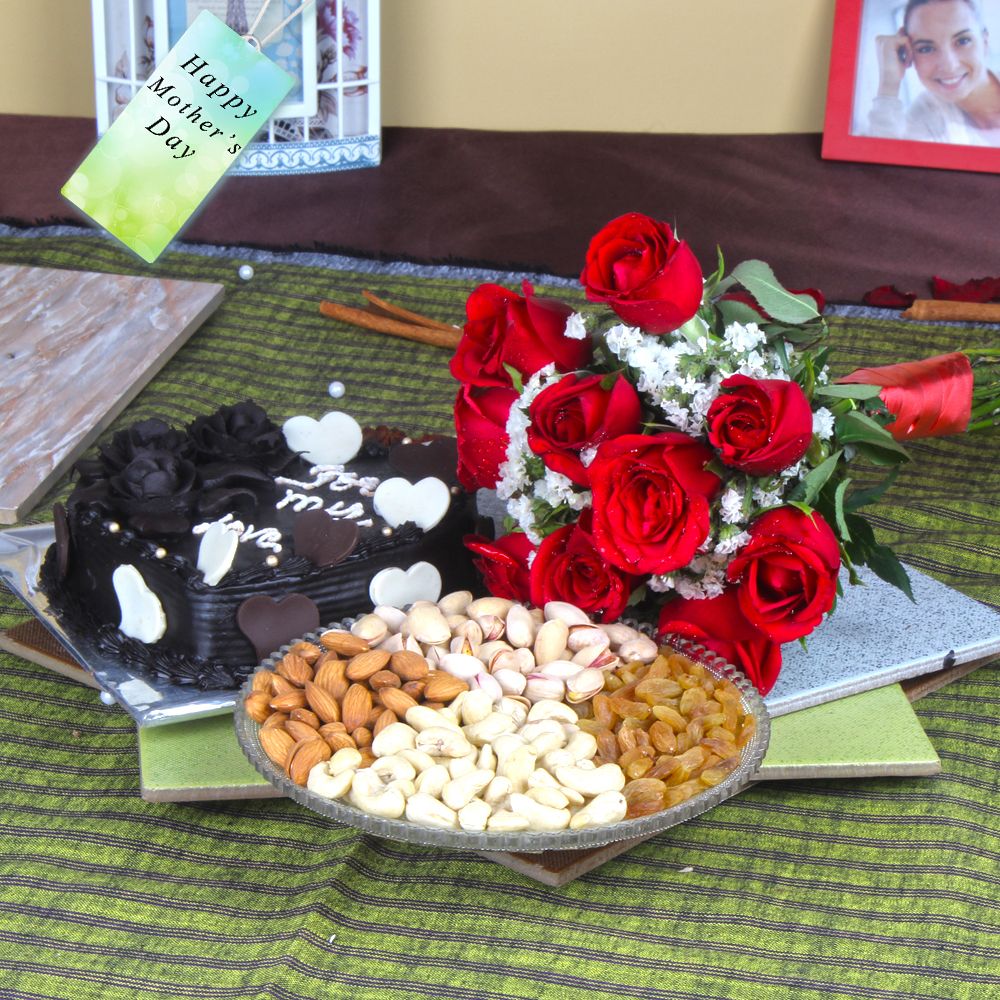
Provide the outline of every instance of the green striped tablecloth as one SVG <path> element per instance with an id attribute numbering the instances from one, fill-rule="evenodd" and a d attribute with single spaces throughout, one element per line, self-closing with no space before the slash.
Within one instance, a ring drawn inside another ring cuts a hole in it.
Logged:
<path id="1" fill-rule="evenodd" d="M 1000 670 L 985 668 L 920 702 L 918 712 L 945 766 L 935 778 L 763 784 L 560 889 L 545 888 L 474 855 L 414 847 L 362 836 L 283 800 L 184 806 L 148 804 L 137 796 L 136 733 L 124 712 L 22 660 L 0 653 L 0 1000 L 183 997 L 211 1000 L 324 998 L 493 1000 L 497 998 L 875 998 L 897 1000 L 1000 998 Z M 154 413 L 181 420 L 251 394 L 277 418 L 324 409 L 330 379 L 346 382 L 342 406 L 363 422 L 391 422 L 419 432 L 447 429 L 454 390 L 442 351 L 346 329 L 318 316 L 318 298 L 353 299 L 363 286 L 439 319 L 458 320 L 472 279 L 355 273 L 277 262 L 257 262 L 249 284 L 237 279 L 237 257 L 167 254 L 153 270 L 95 237 L 0 237 L 0 261 L 220 281 L 228 287 L 224 304 L 107 432 Z M 880 532 L 913 565 L 982 601 L 1000 606 L 1000 475 L 997 433 L 987 437 L 917 444 L 915 462 L 873 516 Z M 836 370 L 919 357 L 995 337 L 994 331 L 903 323 L 897 320 L 832 318 Z M 15 599 L 0 592 L 0 626 L 9 627 L 28 616 Z M 65 482 L 28 519 L 44 520 Z"/>

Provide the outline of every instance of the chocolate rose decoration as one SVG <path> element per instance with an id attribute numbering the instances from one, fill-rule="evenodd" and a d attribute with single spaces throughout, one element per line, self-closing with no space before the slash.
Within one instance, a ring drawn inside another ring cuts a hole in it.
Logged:
<path id="1" fill-rule="evenodd" d="M 150 449 L 140 452 L 120 473 L 110 476 L 107 481 L 107 499 L 113 507 L 127 517 L 129 525 L 141 534 L 163 533 L 168 534 L 184 532 L 190 527 L 191 516 L 196 498 L 195 488 L 198 483 L 197 470 L 191 461 L 167 451 Z"/>
<path id="2" fill-rule="evenodd" d="M 160 419 L 151 417 L 115 434 L 110 443 L 101 447 L 99 459 L 79 461 L 76 466 L 83 486 L 101 479 L 118 474 L 139 455 L 150 450 L 168 452 L 184 459 L 192 459 L 194 452 L 193 443 L 185 432 L 176 430 Z"/>
<path id="3" fill-rule="evenodd" d="M 285 468 L 296 456 L 287 446 L 280 428 L 269 419 L 263 409 L 251 401 L 245 401 L 233 406 L 223 406 L 214 414 L 197 418 L 187 429 L 196 449 L 198 464 L 236 463 L 254 466 L 273 475 Z"/>

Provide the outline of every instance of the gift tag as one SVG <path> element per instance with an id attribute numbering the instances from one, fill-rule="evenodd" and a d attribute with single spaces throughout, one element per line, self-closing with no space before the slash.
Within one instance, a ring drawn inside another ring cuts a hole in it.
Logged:
<path id="1" fill-rule="evenodd" d="M 62 195 L 148 262 L 154 262 L 208 195 L 243 148 L 250 142 L 294 84 L 293 78 L 208 11 L 202 11 L 63 187 Z"/>

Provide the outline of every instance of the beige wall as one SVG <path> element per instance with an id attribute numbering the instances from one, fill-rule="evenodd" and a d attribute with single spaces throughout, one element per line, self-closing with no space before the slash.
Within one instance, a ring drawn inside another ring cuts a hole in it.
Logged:
<path id="1" fill-rule="evenodd" d="M 821 131 L 834 0 L 383 0 L 383 120 L 386 125 L 504 129 L 658 132 L 772 132 Z M 0 0 L 0 112 L 88 116 L 94 115 L 89 0 Z"/>

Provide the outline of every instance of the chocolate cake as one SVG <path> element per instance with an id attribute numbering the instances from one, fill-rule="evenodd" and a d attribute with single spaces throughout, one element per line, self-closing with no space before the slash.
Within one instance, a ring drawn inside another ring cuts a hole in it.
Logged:
<path id="1" fill-rule="evenodd" d="M 54 510 L 56 538 L 42 569 L 42 584 L 56 612 L 76 631 L 83 630 L 101 651 L 176 682 L 215 688 L 236 687 L 262 657 L 302 633 L 383 603 L 403 603 L 474 586 L 475 575 L 461 537 L 475 528 L 474 500 L 457 485 L 455 440 L 414 441 L 384 427 L 364 431 L 346 414 L 291 418 L 279 429 L 259 406 L 248 401 L 196 419 L 181 430 L 156 419 L 142 421 L 115 435 L 94 460 L 78 463 L 79 482 L 65 505 Z"/>

